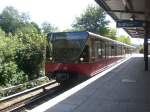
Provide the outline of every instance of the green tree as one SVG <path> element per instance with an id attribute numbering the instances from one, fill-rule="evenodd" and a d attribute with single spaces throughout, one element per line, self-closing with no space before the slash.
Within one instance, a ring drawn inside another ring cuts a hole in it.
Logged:
<path id="1" fill-rule="evenodd" d="M 144 53 L 144 46 L 143 45 L 139 47 L 139 53 Z"/>
<path id="2" fill-rule="evenodd" d="M 36 29 L 38 33 L 41 33 L 41 29 L 39 27 L 37 23 L 33 22 L 31 22 L 31 24 L 35 29 L 36 27 Z"/>
<path id="3" fill-rule="evenodd" d="M 23 24 L 25 24 L 29 22 L 30 20 L 30 15 L 28 13 L 24 13 L 24 12 L 20 14 L 19 17 L 20 19 L 21 17 L 20 22 Z"/>
<path id="4" fill-rule="evenodd" d="M 22 70 L 18 68 L 18 65 L 17 65 L 15 60 L 16 56 L 16 49 L 19 48 L 20 48 L 18 38 L 12 37 L 14 38 L 6 37 L 4 32 L 0 29 L 0 58 L 1 56 L 0 61 L 0 83 L 1 87 L 3 85 L 7 86 L 5 85 L 14 85 L 25 82 L 25 80 L 26 82 L 28 78 L 27 76 Z"/>
<path id="5" fill-rule="evenodd" d="M 20 23 L 21 19 L 19 13 L 15 8 L 11 7 L 7 7 L 5 8 L 4 9 L 0 15 L 0 25 L 3 30 L 8 34 L 9 32 L 14 33 L 15 32 L 18 27 L 19 29 L 21 24 Z"/>
<path id="6" fill-rule="evenodd" d="M 19 13 L 18 10 L 17 11 L 14 7 L 8 6 L 9 7 L 5 7 L 0 15 L 0 26 L 5 32 L 7 34 L 11 33 L 14 34 L 19 30 L 17 29 L 24 29 L 22 30 L 26 29 L 23 27 L 28 27 L 28 29 L 29 29 L 30 32 L 31 28 L 29 28 L 30 27 L 32 27 L 33 30 L 33 27 L 38 28 L 36 29 L 39 30 L 39 29 L 36 23 L 32 22 L 30 24 L 30 16 L 26 13 Z"/>
<path id="7" fill-rule="evenodd" d="M 19 32 L 26 34 L 24 33 L 29 34 L 36 33 L 40 33 L 38 27 L 37 29 L 37 25 L 36 27 L 33 23 L 27 23 L 23 25 L 19 28 L 17 28 L 15 33 L 18 34 L 16 33 L 21 33 Z"/>
<path id="8" fill-rule="evenodd" d="M 40 71 L 43 67 L 44 60 L 45 54 L 45 50 L 46 46 L 45 45 L 46 37 L 43 35 L 35 33 L 30 34 L 24 33 L 19 33 L 17 36 L 17 38 L 19 38 L 21 46 L 16 50 L 17 53 L 16 62 L 19 68 L 25 72 L 27 75 L 28 73 L 29 80 L 31 80 L 35 78 L 40 76 Z"/>
<path id="9" fill-rule="evenodd" d="M 128 36 L 123 36 L 123 35 L 119 37 L 118 36 L 117 40 L 124 43 L 131 45 L 132 44 L 131 41 Z"/>
<path id="10" fill-rule="evenodd" d="M 48 34 L 46 33 L 58 31 L 58 28 L 54 26 L 47 22 L 43 22 L 42 25 L 42 29 L 43 33 Z"/>
<path id="11" fill-rule="evenodd" d="M 5 33 L 0 27 L 0 37 L 5 37 Z"/>
<path id="12" fill-rule="evenodd" d="M 107 35 L 106 33 L 106 36 L 114 40 L 116 40 L 117 39 L 116 34 L 117 34 L 117 30 L 115 29 L 110 29 L 108 33 Z"/>
<path id="13" fill-rule="evenodd" d="M 44 69 L 44 63 L 46 52 L 46 33 L 57 30 L 57 28 L 48 23 L 44 23 L 42 31 L 43 29 L 44 35 L 41 31 L 41 30 L 38 25 L 34 22 L 30 22 L 30 17 L 28 14 L 24 13 L 19 13 L 15 8 L 11 7 L 6 7 L 2 12 L 0 15 L 0 64 L 0 86 L 3 85 L 14 85 L 25 82 L 26 81 L 34 79 L 40 76 L 40 71 Z"/>
<path id="14" fill-rule="evenodd" d="M 107 26 L 109 22 L 109 20 L 108 22 L 105 18 L 106 14 L 102 8 L 96 6 L 92 6 L 90 5 L 86 8 L 85 12 L 78 17 L 77 16 L 74 25 L 73 23 L 73 28 L 74 28 L 79 31 L 83 31 L 84 30 L 88 31 L 102 35 L 104 35 L 108 33 L 108 29 Z"/>

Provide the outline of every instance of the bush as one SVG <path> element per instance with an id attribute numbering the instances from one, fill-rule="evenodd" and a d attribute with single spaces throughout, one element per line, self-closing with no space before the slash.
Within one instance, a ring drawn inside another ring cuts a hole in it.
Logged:
<path id="1" fill-rule="evenodd" d="M 40 71 L 43 70 L 44 65 L 45 53 L 46 53 L 45 50 L 45 38 L 46 40 L 45 36 L 44 36 L 40 34 L 34 34 L 36 33 L 28 34 L 22 34 L 24 33 L 17 35 L 20 41 L 20 47 L 16 49 L 16 62 L 19 68 L 25 72 L 28 76 L 29 80 L 32 80 L 36 78 L 40 77 Z"/>
<path id="2" fill-rule="evenodd" d="M 44 67 L 45 51 L 45 36 L 40 34 L 34 33 L 35 32 L 28 34 L 24 34 L 21 32 L 13 36 L 10 33 L 9 36 L 5 36 L 5 34 L 1 29 L 0 31 L 0 73 L 0 86 L 4 85 L 5 86 L 14 85 L 26 82 L 28 80 L 32 80 L 41 76 L 40 73 L 41 69 L 42 71 Z"/>
<path id="3" fill-rule="evenodd" d="M 141 48 L 140 46 L 139 53 L 144 53 L 144 47 L 142 46 Z"/>
<path id="4" fill-rule="evenodd" d="M 1 29 L 0 32 L 0 58 L 1 56 L 0 61 L 0 86 L 4 85 L 5 86 L 15 85 L 21 83 L 26 82 L 28 79 L 27 75 L 20 69 L 19 70 L 18 66 L 15 61 L 16 55 L 16 50 L 18 43 L 17 38 L 11 37 L 6 37 L 4 31 L 3 33 Z"/>
<path id="5" fill-rule="evenodd" d="M 14 63 L 16 62 L 11 61 L 9 62 L 7 62 L 3 63 L 0 69 L 0 85 L 10 85 L 8 84 L 12 85 L 16 85 L 27 81 L 28 78 L 27 75 L 25 75 L 23 71 L 19 70 L 16 64 Z"/>

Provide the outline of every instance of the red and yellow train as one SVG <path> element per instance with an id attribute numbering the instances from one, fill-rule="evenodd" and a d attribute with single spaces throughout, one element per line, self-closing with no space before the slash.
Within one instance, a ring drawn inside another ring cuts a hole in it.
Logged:
<path id="1" fill-rule="evenodd" d="M 57 32 L 55 33 L 49 33 L 47 38 L 48 42 L 47 49 L 46 57 L 45 72 L 47 77 L 54 79 L 59 82 L 63 82 L 77 77 L 81 77 L 85 78 L 94 76 L 99 71 L 103 68 L 112 63 L 124 57 L 128 54 L 132 54 L 134 47 L 111 39 L 106 37 L 102 36 L 89 32 Z"/>

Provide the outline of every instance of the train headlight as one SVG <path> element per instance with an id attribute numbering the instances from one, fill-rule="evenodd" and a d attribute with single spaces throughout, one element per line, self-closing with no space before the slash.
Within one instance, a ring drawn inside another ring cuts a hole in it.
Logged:
<path id="1" fill-rule="evenodd" d="M 82 57 L 81 56 L 80 61 L 83 61 L 85 59 Z"/>
<path id="2" fill-rule="evenodd" d="M 49 60 L 52 60 L 54 58 L 50 57 Z"/>

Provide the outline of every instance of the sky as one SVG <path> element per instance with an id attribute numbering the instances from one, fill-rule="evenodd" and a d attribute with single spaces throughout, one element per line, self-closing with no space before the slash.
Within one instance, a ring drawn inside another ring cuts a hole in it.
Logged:
<path id="1" fill-rule="evenodd" d="M 61 31 L 65 29 L 71 28 L 71 26 L 75 19 L 75 17 L 80 16 L 81 12 L 82 14 L 86 8 L 89 4 L 96 5 L 98 4 L 93 0 L 0 0 L 0 12 L 7 6 L 12 6 L 16 8 L 19 12 L 24 12 L 29 14 L 32 21 L 33 21 L 39 24 L 40 25 L 44 22 L 46 21 L 59 28 Z M 111 21 L 110 22 L 109 27 L 115 28 L 116 26 L 115 22 L 110 18 L 112 17 L 107 16 L 106 19 Z M 124 30 L 120 29 L 117 29 L 117 35 L 127 35 Z M 134 39 L 130 38 L 133 43 L 140 44 L 144 42 L 139 39 Z"/>

